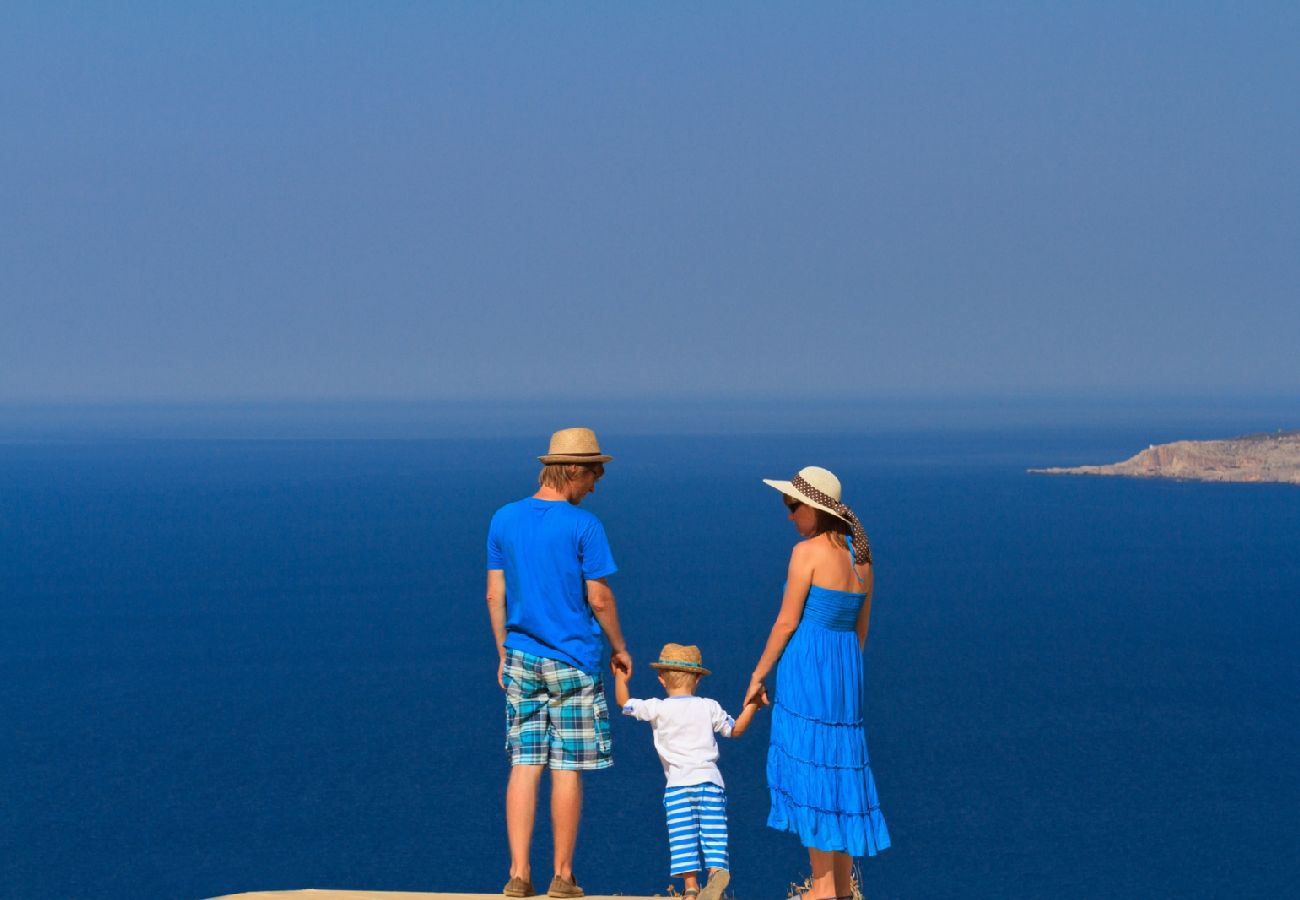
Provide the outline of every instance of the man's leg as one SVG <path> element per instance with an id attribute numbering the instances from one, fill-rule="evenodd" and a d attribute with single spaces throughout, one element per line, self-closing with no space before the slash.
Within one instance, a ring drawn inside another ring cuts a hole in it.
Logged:
<path id="1" fill-rule="evenodd" d="M 513 649 L 507 649 L 504 672 L 507 734 L 507 746 L 512 766 L 506 794 L 507 833 L 511 858 L 510 877 L 530 881 L 530 847 L 535 818 L 538 788 L 548 752 L 548 735 L 549 729 L 548 698 L 539 668 L 546 661 Z"/>
<path id="2" fill-rule="evenodd" d="M 552 883 L 551 896 L 570 897 L 583 896 L 573 876 L 573 861 L 582 807 L 582 771 L 607 767 L 611 764 L 608 711 L 599 674 L 590 674 L 557 661 L 548 661 L 546 693 L 552 698 L 548 708 L 552 822 L 554 842 L 554 874 L 561 884 Z"/>
<path id="3" fill-rule="evenodd" d="M 581 771 L 551 769 L 551 808 L 554 843 L 554 874 L 569 881 L 573 880 L 573 862 L 582 807 L 582 790 Z"/>
<path id="4" fill-rule="evenodd" d="M 506 812 L 508 839 L 511 857 L 510 876 L 530 880 L 530 846 L 534 823 L 538 788 L 543 766 L 519 764 L 512 767 L 506 795 Z"/>

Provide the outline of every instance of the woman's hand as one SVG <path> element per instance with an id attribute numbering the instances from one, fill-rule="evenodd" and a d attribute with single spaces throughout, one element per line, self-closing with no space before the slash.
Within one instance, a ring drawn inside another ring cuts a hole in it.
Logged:
<path id="1" fill-rule="evenodd" d="M 751 679 L 745 693 L 744 704 L 756 703 L 761 706 L 765 704 L 766 700 L 766 690 L 762 679 L 755 674 Z"/>

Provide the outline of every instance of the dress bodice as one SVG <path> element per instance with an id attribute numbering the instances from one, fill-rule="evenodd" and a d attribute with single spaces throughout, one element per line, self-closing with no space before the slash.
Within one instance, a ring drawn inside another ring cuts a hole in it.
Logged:
<path id="1" fill-rule="evenodd" d="M 838 631 L 850 631 L 855 628 L 858 615 L 865 598 L 865 593 L 835 590 L 812 585 L 805 603 L 802 621 L 815 623 L 827 629 Z"/>

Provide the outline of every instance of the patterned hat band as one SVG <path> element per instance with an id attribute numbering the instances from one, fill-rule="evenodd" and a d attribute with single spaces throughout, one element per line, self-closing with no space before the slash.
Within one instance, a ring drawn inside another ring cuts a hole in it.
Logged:
<path id="1" fill-rule="evenodd" d="M 800 475 L 795 475 L 790 484 L 805 496 L 826 507 L 850 525 L 852 531 L 854 560 L 855 565 L 870 564 L 872 560 L 870 545 L 864 528 L 857 517 L 847 505 L 815 487 Z"/>
<path id="2" fill-rule="evenodd" d="M 701 653 L 698 646 L 669 643 L 662 648 L 657 661 L 650 663 L 650 667 L 659 671 L 680 671 L 698 675 L 702 677 L 711 674 L 710 670 L 704 666 Z"/>

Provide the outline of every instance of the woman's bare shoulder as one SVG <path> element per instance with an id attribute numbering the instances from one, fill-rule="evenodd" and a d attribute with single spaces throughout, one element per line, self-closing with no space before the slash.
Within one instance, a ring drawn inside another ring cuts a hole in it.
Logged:
<path id="1" fill-rule="evenodd" d="M 815 564 L 818 558 L 815 542 L 809 538 L 795 544 L 791 551 L 789 564 L 792 569 L 811 569 Z"/>
<path id="2" fill-rule="evenodd" d="M 819 553 L 818 541 L 815 537 L 804 539 L 795 544 L 792 549 L 791 556 L 792 560 L 797 559 L 808 559 L 815 558 Z"/>
<path id="3" fill-rule="evenodd" d="M 830 542 L 823 533 L 800 541 L 796 546 L 796 550 L 804 553 L 810 558 L 827 558 L 844 551 Z"/>

